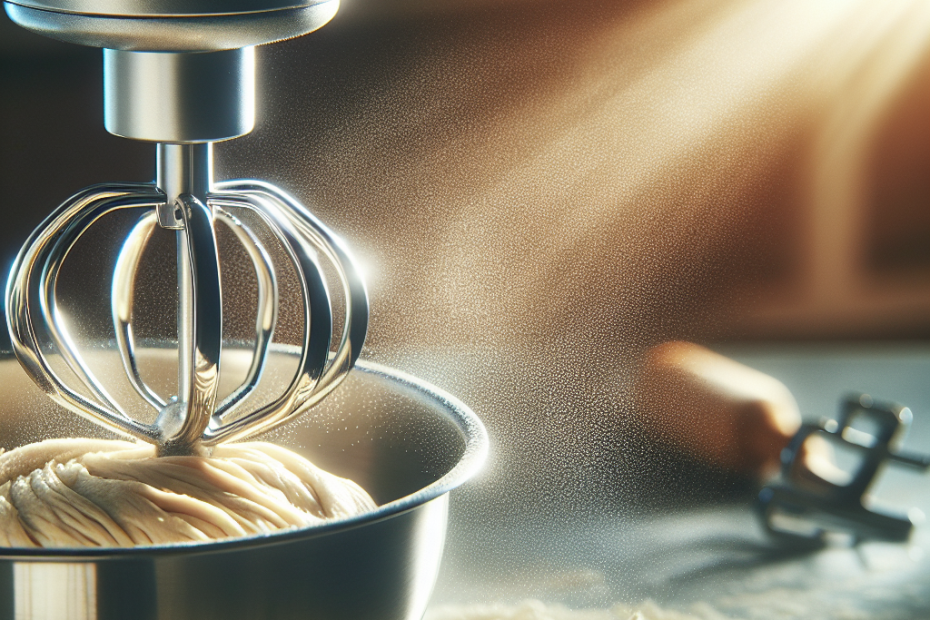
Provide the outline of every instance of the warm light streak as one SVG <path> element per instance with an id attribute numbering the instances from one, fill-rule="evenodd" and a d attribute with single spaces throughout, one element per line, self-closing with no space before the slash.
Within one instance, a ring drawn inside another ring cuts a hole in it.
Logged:
<path id="1" fill-rule="evenodd" d="M 394 257 L 378 264 L 379 276 L 372 283 L 373 298 L 382 309 L 372 334 L 406 343 L 413 333 L 435 344 L 518 337 L 532 344 L 560 329 L 596 329 L 616 340 L 643 320 L 686 314 L 700 299 L 712 300 L 699 289 L 705 276 L 709 286 L 750 286 L 754 271 L 728 272 L 730 256 L 765 262 L 770 255 L 807 274 L 801 288 L 818 289 L 831 309 L 823 315 L 827 326 L 855 293 L 848 276 L 861 226 L 861 165 L 872 133 L 927 56 L 930 39 L 930 4 L 924 0 L 667 0 L 663 2 L 566 4 L 541 1 L 463 14 L 462 25 L 406 48 L 402 67 L 356 102 L 342 120 L 346 130 L 324 134 L 313 153 L 334 186 L 354 188 L 345 205 L 381 205 L 367 213 L 391 215 L 360 226 L 376 254 Z M 830 301 L 829 286 L 842 288 L 843 302 Z M 774 304 L 799 296 L 780 291 Z M 769 241 L 768 250 L 756 252 L 754 244 Z M 771 222 L 783 227 L 767 236 Z"/>
<path id="2" fill-rule="evenodd" d="M 818 252 L 819 282 L 838 286 L 836 260 L 851 266 L 857 201 L 856 166 L 867 147 L 865 140 L 891 96 L 923 56 L 930 41 L 930 4 L 919 0 L 888 3 L 871 0 L 707 3 L 696 1 L 663 3 L 631 19 L 608 26 L 586 47 L 570 87 L 537 94 L 499 124 L 539 128 L 548 137 L 537 141 L 532 155 L 497 173 L 478 198 L 470 194 L 437 247 L 456 248 L 432 267 L 432 280 L 450 305 L 461 304 L 463 290 L 475 291 L 475 277 L 462 272 L 483 261 L 488 246 L 495 248 L 497 265 L 522 265 L 528 255 L 543 268 L 522 272 L 530 278 L 513 288 L 530 296 L 525 303 L 537 303 L 538 295 L 575 266 L 590 273 L 592 265 L 578 266 L 578 260 L 609 233 L 622 244 L 626 224 L 653 217 L 668 218 L 666 240 L 635 239 L 642 252 L 661 251 L 663 241 L 694 242 L 688 231 L 694 227 L 715 228 L 704 218 L 726 219 L 732 210 L 744 208 L 727 194 L 750 182 L 781 137 L 825 114 L 843 122 L 841 126 L 827 125 L 814 164 L 818 182 L 811 206 L 820 225 L 834 232 L 817 235 Z M 454 243 L 464 228 L 475 225 L 478 204 L 486 219 L 478 222 L 487 244 L 464 246 Z M 569 279 L 562 284 L 580 296 L 586 293 Z M 548 302 L 572 304 L 568 296 Z M 634 62 L 628 55 L 631 47 L 640 55 Z"/>

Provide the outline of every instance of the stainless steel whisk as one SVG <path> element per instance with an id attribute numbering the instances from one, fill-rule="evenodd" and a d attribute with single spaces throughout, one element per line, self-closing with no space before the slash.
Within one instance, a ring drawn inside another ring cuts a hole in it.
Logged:
<path id="1" fill-rule="evenodd" d="M 308 410 L 336 387 L 358 359 L 368 326 L 367 292 L 353 258 L 341 240 L 288 194 L 265 182 L 250 180 L 213 183 L 212 143 L 247 134 L 254 125 L 254 46 L 307 33 L 331 20 L 339 0 L 226 0 L 220 10 L 212 0 L 5 0 L 6 11 L 13 20 L 26 28 L 61 40 L 104 48 L 105 128 L 113 134 L 157 143 L 157 177 L 154 184 L 102 184 L 85 189 L 57 208 L 29 238 L 13 266 L 6 290 L 6 314 L 15 354 L 34 381 L 59 404 L 115 432 L 156 444 L 160 454 L 181 454 L 266 431 Z M 152 425 L 131 417 L 94 374 L 68 330 L 59 305 L 57 289 L 61 269 L 75 243 L 100 218 L 120 210 L 139 211 L 139 218 L 122 244 L 112 275 L 111 309 L 116 345 L 131 386 L 158 414 Z M 133 329 L 134 288 L 142 254 L 156 226 L 177 231 L 178 317 L 178 394 L 165 399 L 141 378 Z M 221 278 L 216 236 L 218 224 L 231 230 L 251 261 L 259 287 L 252 361 L 243 383 L 219 403 L 217 393 L 223 337 Z M 279 298 L 275 262 L 261 240 L 262 235 L 274 237 L 298 277 L 303 307 L 303 339 L 298 368 L 287 389 L 270 402 L 248 412 L 244 406 L 261 381 L 277 321 Z M 345 320 L 338 345 L 332 353 L 334 314 L 321 261 L 330 265 L 340 280 L 345 298 Z M 49 362 L 57 353 L 83 387 L 84 393 L 69 387 Z M 264 231 L 235 216 L 247 211 Z"/>

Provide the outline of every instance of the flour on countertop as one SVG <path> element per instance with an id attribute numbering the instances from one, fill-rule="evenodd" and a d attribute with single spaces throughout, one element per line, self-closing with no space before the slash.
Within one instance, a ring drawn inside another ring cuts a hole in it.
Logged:
<path id="1" fill-rule="evenodd" d="M 423 620 L 731 620 L 704 604 L 696 605 L 690 614 L 660 607 L 650 600 L 633 607 L 619 604 L 609 609 L 595 609 L 573 610 L 561 605 L 548 605 L 536 600 L 529 600 L 516 605 L 506 605 L 498 604 L 448 605 L 438 606 L 429 610 Z"/>

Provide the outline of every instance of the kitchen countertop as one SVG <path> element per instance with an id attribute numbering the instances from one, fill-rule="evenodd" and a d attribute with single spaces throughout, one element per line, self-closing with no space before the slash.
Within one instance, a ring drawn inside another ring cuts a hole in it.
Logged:
<path id="1" fill-rule="evenodd" d="M 811 553 L 780 549 L 766 538 L 751 507 L 751 494 L 676 510 L 667 506 L 645 510 L 605 509 L 601 515 L 594 511 L 551 510 L 494 521 L 468 518 L 468 507 L 473 501 L 467 489 L 453 495 L 452 519 L 443 568 L 432 605 L 513 604 L 529 598 L 577 609 L 605 609 L 616 603 L 634 604 L 651 598 L 663 607 L 745 619 L 796 618 L 905 620 L 930 617 L 930 528 L 926 522 L 918 526 L 908 544 L 868 542 L 855 547 L 833 546 Z M 718 351 L 780 379 L 794 394 L 806 420 L 834 414 L 839 397 L 852 389 L 906 404 L 914 411 L 914 421 L 904 449 L 930 453 L 930 346 L 891 343 L 886 345 L 805 345 L 731 346 Z M 915 507 L 930 515 L 930 474 L 916 474 L 900 468 L 887 468 L 875 495 L 886 504 L 905 509 Z"/>

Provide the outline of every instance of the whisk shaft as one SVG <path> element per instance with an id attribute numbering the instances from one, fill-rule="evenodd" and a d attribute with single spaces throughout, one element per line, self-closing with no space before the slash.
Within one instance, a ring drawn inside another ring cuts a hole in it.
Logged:
<path id="1" fill-rule="evenodd" d="M 194 358 L 194 297 L 189 243 L 180 212 L 181 205 L 177 200 L 183 195 L 190 195 L 205 204 L 212 184 L 213 163 L 212 142 L 188 144 L 157 144 L 157 185 L 166 195 L 166 203 L 157 209 L 158 222 L 163 228 L 176 230 L 177 248 L 178 311 L 177 318 L 178 346 L 178 404 L 181 411 L 190 409 L 187 400 L 191 394 Z"/>

